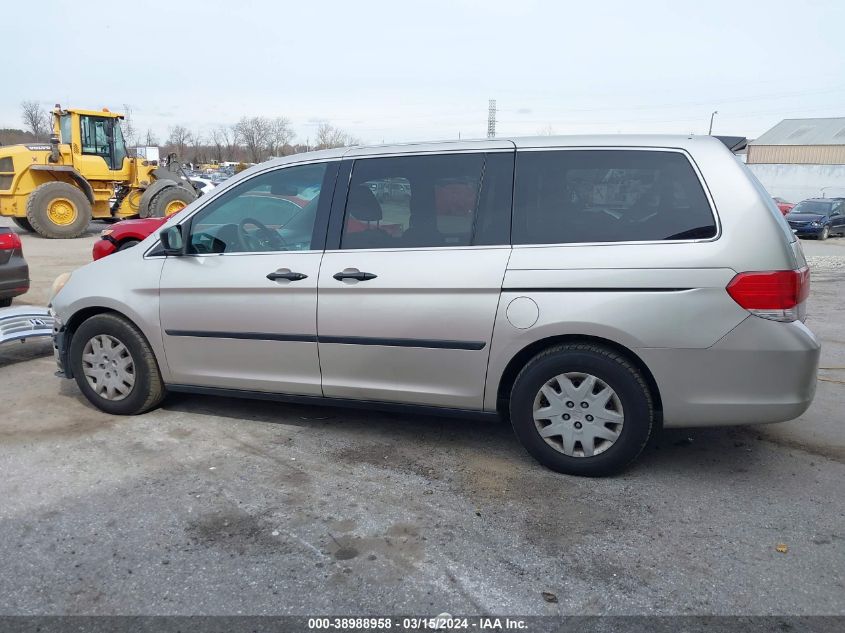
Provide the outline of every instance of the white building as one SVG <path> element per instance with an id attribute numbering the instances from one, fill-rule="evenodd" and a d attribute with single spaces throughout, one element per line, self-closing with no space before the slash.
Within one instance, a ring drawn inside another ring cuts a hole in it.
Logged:
<path id="1" fill-rule="evenodd" d="M 772 195 L 794 202 L 811 197 L 834 197 L 845 196 L 845 117 L 833 118 L 785 119 L 753 141 L 748 144 L 747 165 Z"/>

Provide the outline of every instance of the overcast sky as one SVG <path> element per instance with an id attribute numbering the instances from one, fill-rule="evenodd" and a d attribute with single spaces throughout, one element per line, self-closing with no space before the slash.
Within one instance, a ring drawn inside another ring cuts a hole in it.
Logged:
<path id="1" fill-rule="evenodd" d="M 0 31 L 5 63 L 0 102 L 0 127 L 21 127 L 20 101 L 32 98 L 45 104 L 118 110 L 131 103 L 137 129 L 153 129 L 162 142 L 176 123 L 203 132 L 246 115 L 286 116 L 292 121 L 299 143 L 313 137 L 317 124 L 325 119 L 369 143 L 485 136 L 488 98 L 498 99 L 497 135 L 532 135 L 551 128 L 555 133 L 626 132 L 706 133 L 711 111 L 718 110 L 713 132 L 755 137 L 783 118 L 845 115 L 845 1 L 658 1 L 429 0 L 422 2 L 205 0 L 194 2 L 64 2 L 41 0 L 4 3 Z"/>

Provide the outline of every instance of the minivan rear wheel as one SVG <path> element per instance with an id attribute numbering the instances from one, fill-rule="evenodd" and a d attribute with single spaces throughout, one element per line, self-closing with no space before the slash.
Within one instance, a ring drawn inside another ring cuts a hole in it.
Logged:
<path id="1" fill-rule="evenodd" d="M 510 417 L 516 435 L 528 452 L 541 463 L 551 469 L 562 473 L 585 476 L 602 476 L 617 473 L 630 464 L 641 452 L 651 436 L 655 417 L 650 392 L 640 372 L 626 357 L 608 348 L 586 343 L 572 343 L 553 347 L 542 352 L 529 361 L 517 377 L 512 388 L 510 402 Z"/>
<path id="2" fill-rule="evenodd" d="M 84 321 L 73 334 L 70 349 L 70 361 L 74 377 L 81 391 L 93 405 L 105 412 L 118 415 L 133 415 L 142 413 L 158 405 L 165 395 L 164 384 L 153 352 L 147 340 L 134 324 L 115 314 L 98 314 Z"/>

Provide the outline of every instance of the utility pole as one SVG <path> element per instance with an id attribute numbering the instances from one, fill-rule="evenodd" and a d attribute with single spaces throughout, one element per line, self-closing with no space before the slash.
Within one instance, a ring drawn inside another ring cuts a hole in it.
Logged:
<path id="1" fill-rule="evenodd" d="M 717 113 L 718 115 L 718 111 L 714 111 L 711 113 L 709 129 L 708 131 L 708 135 L 712 135 L 714 117 Z"/>
<path id="2" fill-rule="evenodd" d="M 487 138 L 495 138 L 496 134 L 496 111 L 497 113 L 496 100 L 490 98 L 488 108 L 488 115 Z"/>

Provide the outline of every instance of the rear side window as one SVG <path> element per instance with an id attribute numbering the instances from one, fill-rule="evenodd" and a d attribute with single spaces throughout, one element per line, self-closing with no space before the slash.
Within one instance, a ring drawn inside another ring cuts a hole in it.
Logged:
<path id="1" fill-rule="evenodd" d="M 715 237 L 717 230 L 712 210 L 698 178 L 687 158 L 679 152 L 630 150 L 559 150 L 517 153 L 513 221 L 513 244 L 537 244 L 701 239 Z"/>
<path id="2" fill-rule="evenodd" d="M 356 160 L 351 176 L 341 241 L 341 249 L 410 248 L 502 244 L 509 243 L 509 221 L 512 165 L 513 155 L 469 153 L 363 159 Z"/>

